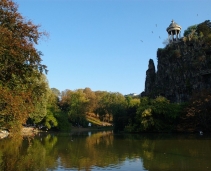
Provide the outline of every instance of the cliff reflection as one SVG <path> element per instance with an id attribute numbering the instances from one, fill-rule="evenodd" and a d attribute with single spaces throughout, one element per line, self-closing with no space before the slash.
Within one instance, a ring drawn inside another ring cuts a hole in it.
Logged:
<path id="1" fill-rule="evenodd" d="M 211 156 L 211 141 L 209 138 L 175 136 L 124 135 L 115 135 L 109 131 L 107 132 L 98 132 L 90 134 L 86 133 L 78 134 L 41 134 L 31 138 L 14 137 L 0 140 L 0 171 L 30 171 L 59 170 L 57 168 L 83 170 L 94 170 L 97 168 L 110 168 L 110 170 L 117 170 L 118 166 L 125 167 L 123 165 L 126 160 L 134 161 L 138 160 L 143 162 L 143 167 L 147 170 L 153 171 L 182 170 L 186 171 L 195 169 L 202 170 L 207 170 L 207 168 L 211 168 L 210 160 Z"/>

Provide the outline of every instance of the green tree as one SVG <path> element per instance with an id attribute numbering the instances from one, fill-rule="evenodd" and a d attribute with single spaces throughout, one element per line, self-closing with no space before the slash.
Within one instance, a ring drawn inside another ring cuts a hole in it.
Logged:
<path id="1" fill-rule="evenodd" d="M 46 104 L 47 112 L 45 116 L 41 122 L 44 123 L 45 126 L 49 129 L 53 127 L 57 127 L 58 125 L 58 121 L 56 117 L 57 115 L 61 113 L 61 112 L 58 105 L 58 97 L 57 95 L 59 94 L 55 94 L 55 89 L 48 89 L 47 106 Z"/>
<path id="2" fill-rule="evenodd" d="M 56 95 L 55 96 L 59 98 L 61 94 L 59 90 L 55 88 L 51 88 L 52 92 Z"/>
<path id="3" fill-rule="evenodd" d="M 140 99 L 136 97 L 137 98 L 134 98 L 130 96 L 126 96 L 125 98 L 127 105 L 126 110 L 126 114 L 124 124 L 126 126 L 122 127 L 124 131 L 131 132 L 135 131 L 134 130 L 134 126 L 136 125 L 136 113 L 138 108 L 140 104 Z"/>
<path id="4" fill-rule="evenodd" d="M 114 117 L 114 115 L 118 113 L 119 112 L 119 108 L 124 108 L 126 107 L 126 103 L 125 98 L 121 93 L 116 92 L 114 93 L 110 93 L 108 96 L 108 101 L 106 103 L 108 113 L 109 119 L 108 121 L 110 121 L 111 116 Z"/>
<path id="5" fill-rule="evenodd" d="M 39 78 L 41 79 L 32 80 L 34 81 L 33 86 L 33 91 L 34 89 L 32 98 L 34 105 L 34 110 L 29 115 L 30 121 L 31 119 L 33 123 L 36 124 L 42 121 L 43 119 L 47 114 L 47 110 L 48 102 L 51 91 L 49 88 L 49 87 L 46 76 L 44 75 L 43 75 Z"/>
<path id="6" fill-rule="evenodd" d="M 48 129 L 52 128 L 56 128 L 57 130 L 64 131 L 69 131 L 71 127 L 71 125 L 68 118 L 68 113 L 61 110 L 60 107 L 60 97 L 59 99 L 60 94 L 59 90 L 55 88 L 51 88 L 49 91 L 48 101 L 47 108 L 47 114 L 44 119 L 43 119 L 41 123 L 43 123 Z"/>
<path id="7" fill-rule="evenodd" d="M 106 108 L 104 101 L 105 98 L 104 98 L 108 92 L 104 91 L 99 91 L 95 92 L 97 104 L 96 103 L 96 108 L 95 108 L 94 112 L 98 117 L 99 115 L 100 120 L 103 121 L 107 113 Z"/>
<path id="8" fill-rule="evenodd" d="M 137 122 L 130 126 L 132 127 L 131 130 L 134 131 L 141 131 L 146 130 L 154 125 L 154 121 L 152 116 L 152 112 L 151 99 L 150 99 L 147 97 L 141 97 L 140 100 L 140 104 L 137 110 L 136 121 Z"/>
<path id="9" fill-rule="evenodd" d="M 112 118 L 114 111 L 115 113 L 116 105 L 116 104 L 120 102 L 122 96 L 123 99 L 125 97 L 123 96 L 122 95 L 118 93 L 104 92 L 98 103 L 98 106 L 95 112 L 97 113 L 102 121 L 106 121 L 110 122 L 111 116 Z"/>
<path id="10" fill-rule="evenodd" d="M 149 99 L 148 97 L 144 97 L 140 99 L 140 105 L 138 109 L 136 118 L 137 122 L 134 129 L 137 131 L 172 131 L 176 129 L 177 122 L 180 115 L 181 107 L 179 104 L 170 103 L 165 97 L 159 96 L 157 98 L 153 99 Z"/>
<path id="11" fill-rule="evenodd" d="M 198 24 L 197 28 L 197 32 L 198 34 L 202 33 L 204 37 L 206 37 L 210 35 L 211 33 L 211 29 L 208 25 L 209 22 L 210 24 L 210 21 L 208 20 L 202 23 Z"/>
<path id="12" fill-rule="evenodd" d="M 197 25 L 191 25 L 193 26 L 189 26 L 184 32 L 184 36 L 187 37 L 191 35 L 197 35 L 197 31 L 196 33 L 197 29 Z"/>
<path id="13" fill-rule="evenodd" d="M 103 92 L 101 97 L 98 103 L 98 106 L 95 112 L 99 115 L 101 120 L 104 121 L 110 122 L 113 120 L 114 127 L 115 131 L 119 131 L 123 129 L 125 122 L 125 114 L 126 104 L 125 97 L 121 94 L 117 92 L 114 93 L 110 92 Z"/>
<path id="14" fill-rule="evenodd" d="M 86 106 L 88 102 L 85 95 L 81 89 L 74 91 L 71 95 L 69 103 L 70 107 L 70 110 L 68 111 L 69 119 L 73 124 L 80 125 L 84 126 L 87 125 L 86 120 Z"/>

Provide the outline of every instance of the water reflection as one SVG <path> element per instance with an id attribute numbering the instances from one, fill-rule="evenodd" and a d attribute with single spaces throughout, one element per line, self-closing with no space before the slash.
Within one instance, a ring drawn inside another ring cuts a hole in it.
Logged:
<path id="1" fill-rule="evenodd" d="M 115 134 L 111 131 L 103 132 L 86 132 L 73 134 L 68 134 L 56 133 L 40 134 L 32 138 L 28 138 L 16 137 L 0 140 L 0 171 L 25 171 L 23 170 L 32 171 L 59 170 L 85 170 L 89 171 L 102 170 L 130 170 L 167 171 L 172 170 L 191 171 L 198 170 L 202 171 L 211 169 L 210 159 L 211 157 L 211 141 L 210 137 L 205 135 L 201 136 L 195 135 L 156 135 L 152 134 L 148 135 L 127 135 Z"/>

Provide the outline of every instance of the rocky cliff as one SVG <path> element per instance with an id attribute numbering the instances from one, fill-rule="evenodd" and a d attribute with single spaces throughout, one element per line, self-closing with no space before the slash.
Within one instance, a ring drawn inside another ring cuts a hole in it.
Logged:
<path id="1" fill-rule="evenodd" d="M 154 63 L 152 59 L 149 60 L 148 70 L 146 72 L 145 91 L 142 95 L 153 97 L 160 95 L 164 96 L 172 102 L 181 102 L 188 101 L 193 93 L 201 91 L 205 89 L 211 90 L 211 22 L 208 20 L 198 25 L 204 29 L 198 30 L 193 30 L 192 33 L 187 36 L 180 39 L 176 42 L 168 44 L 165 48 L 159 48 L 157 51 L 157 71 L 156 73 Z"/>

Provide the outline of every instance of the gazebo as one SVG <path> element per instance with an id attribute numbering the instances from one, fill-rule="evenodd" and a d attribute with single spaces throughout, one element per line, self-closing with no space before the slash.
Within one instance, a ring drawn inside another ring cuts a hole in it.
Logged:
<path id="1" fill-rule="evenodd" d="M 180 32 L 181 34 L 181 26 L 180 26 L 175 22 L 173 21 L 175 20 L 172 20 L 170 26 L 169 24 L 169 28 L 168 26 L 166 30 L 168 33 L 168 39 L 169 43 L 177 42 L 180 37 L 181 37 Z"/>

